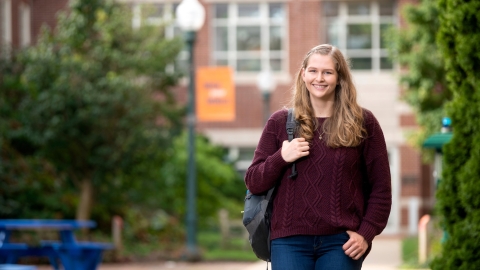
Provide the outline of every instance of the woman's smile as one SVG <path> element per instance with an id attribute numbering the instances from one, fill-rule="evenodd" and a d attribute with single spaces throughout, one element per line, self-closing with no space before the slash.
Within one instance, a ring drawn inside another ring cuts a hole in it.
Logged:
<path id="1" fill-rule="evenodd" d="M 315 98 L 319 99 L 330 100 L 334 98 L 334 92 L 337 84 L 338 74 L 335 68 L 335 64 L 333 60 L 330 56 L 326 55 L 317 54 L 313 54 L 310 58 L 307 65 L 305 69 L 302 70 L 302 77 L 308 90 L 310 93 L 311 98 Z"/>

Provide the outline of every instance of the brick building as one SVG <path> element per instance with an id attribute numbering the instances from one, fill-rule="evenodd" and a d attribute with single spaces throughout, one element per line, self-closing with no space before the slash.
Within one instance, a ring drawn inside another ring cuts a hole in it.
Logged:
<path id="1" fill-rule="evenodd" d="M 230 66 L 234 71 L 236 98 L 236 119 L 231 122 L 203 122 L 197 124 L 197 130 L 208 136 L 212 142 L 225 146 L 230 150 L 230 157 L 235 160 L 239 171 L 244 172 L 249 165 L 264 124 L 264 99 L 257 86 L 257 74 L 268 67 L 273 71 L 276 87 L 271 93 L 268 107 L 272 113 L 288 103 L 295 74 L 305 53 L 314 46 L 323 43 L 331 43 L 340 48 L 352 61 L 352 70 L 358 93 L 359 104 L 373 112 L 379 121 L 385 134 L 390 160 L 394 201 L 391 216 L 385 234 L 415 233 L 419 216 L 431 211 L 434 201 L 434 186 L 430 166 L 422 164 L 419 153 L 407 145 L 404 136 L 405 132 L 415 127 L 413 116 L 407 105 L 399 101 L 401 90 L 398 84 L 397 74 L 398 68 L 389 61 L 383 33 L 390 26 L 398 27 L 403 25 L 398 12 L 407 0 L 355 0 L 349 1 L 335 0 L 329 1 L 307 0 L 200 0 L 206 10 L 206 22 L 198 33 L 195 49 L 195 62 L 197 66 Z M 42 24 L 54 25 L 56 11 L 67 8 L 68 0 L 0 0 L 1 43 L 4 48 L 10 43 L 15 49 L 35 42 Z M 158 0 L 121 0 L 127 5 L 132 6 L 135 16 L 132 26 L 141 23 L 142 12 L 148 11 L 150 22 L 172 22 L 174 11 L 180 1 Z M 186 85 L 182 84 L 177 89 L 179 100 L 186 101 Z M 172 24 L 166 31 L 167 37 L 179 34 L 179 29 Z M 185 51 L 180 57 L 186 57 Z"/>
<path id="2" fill-rule="evenodd" d="M 53 1 L 45 0 L 0 0 L 0 37 L 1 35 L 0 45 L 4 48 L 12 47 L 13 48 L 19 48 L 27 46 L 33 43 L 37 38 L 43 25 L 54 27 L 56 20 L 55 16 L 58 11 L 67 8 L 68 0 L 57 0 Z"/>

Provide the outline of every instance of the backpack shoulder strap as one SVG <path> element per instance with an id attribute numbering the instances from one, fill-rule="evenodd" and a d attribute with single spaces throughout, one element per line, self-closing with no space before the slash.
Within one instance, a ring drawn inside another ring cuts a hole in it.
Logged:
<path id="1" fill-rule="evenodd" d="M 288 136 L 288 140 L 291 141 L 293 140 L 296 126 L 296 122 L 295 121 L 293 112 L 294 112 L 293 108 L 288 109 L 288 113 L 286 125 L 286 129 Z"/>
<path id="2" fill-rule="evenodd" d="M 289 108 L 288 113 L 286 125 L 286 129 L 288 136 L 288 140 L 291 141 L 292 141 L 294 137 L 297 124 L 295 120 L 294 114 L 294 110 L 293 108 Z M 292 167 L 292 172 L 290 176 L 288 177 L 291 179 L 295 179 L 298 174 L 296 169 L 296 165 L 295 162 L 293 162 Z"/>

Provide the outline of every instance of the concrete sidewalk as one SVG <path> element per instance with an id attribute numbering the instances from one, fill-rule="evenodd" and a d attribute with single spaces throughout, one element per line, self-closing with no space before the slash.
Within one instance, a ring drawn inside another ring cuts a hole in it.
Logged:
<path id="1" fill-rule="evenodd" d="M 402 239 L 398 237 L 383 236 L 379 236 L 373 240 L 372 249 L 370 253 L 367 257 L 363 265 L 362 270 L 393 270 L 397 269 L 402 263 Z"/>

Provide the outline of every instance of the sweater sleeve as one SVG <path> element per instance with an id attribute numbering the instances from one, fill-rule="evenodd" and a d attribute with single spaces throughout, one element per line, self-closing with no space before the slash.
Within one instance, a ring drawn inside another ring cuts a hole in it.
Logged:
<path id="1" fill-rule="evenodd" d="M 387 225 L 392 203 L 391 182 L 390 168 L 384 135 L 378 122 L 371 112 L 367 111 L 365 119 L 367 133 L 367 137 L 365 141 L 363 152 L 365 175 L 368 181 L 370 194 L 366 194 L 367 200 L 365 212 L 363 219 L 357 232 L 365 238 L 370 244 L 376 235 L 380 234 Z"/>
<path id="2" fill-rule="evenodd" d="M 273 187 L 276 183 L 283 175 L 289 163 L 285 161 L 281 155 L 282 140 L 286 135 L 285 125 L 287 112 L 284 110 L 276 112 L 272 115 L 265 126 L 254 154 L 254 157 L 251 165 L 247 170 L 244 180 L 247 188 L 254 194 L 258 194 L 266 191 Z"/>

